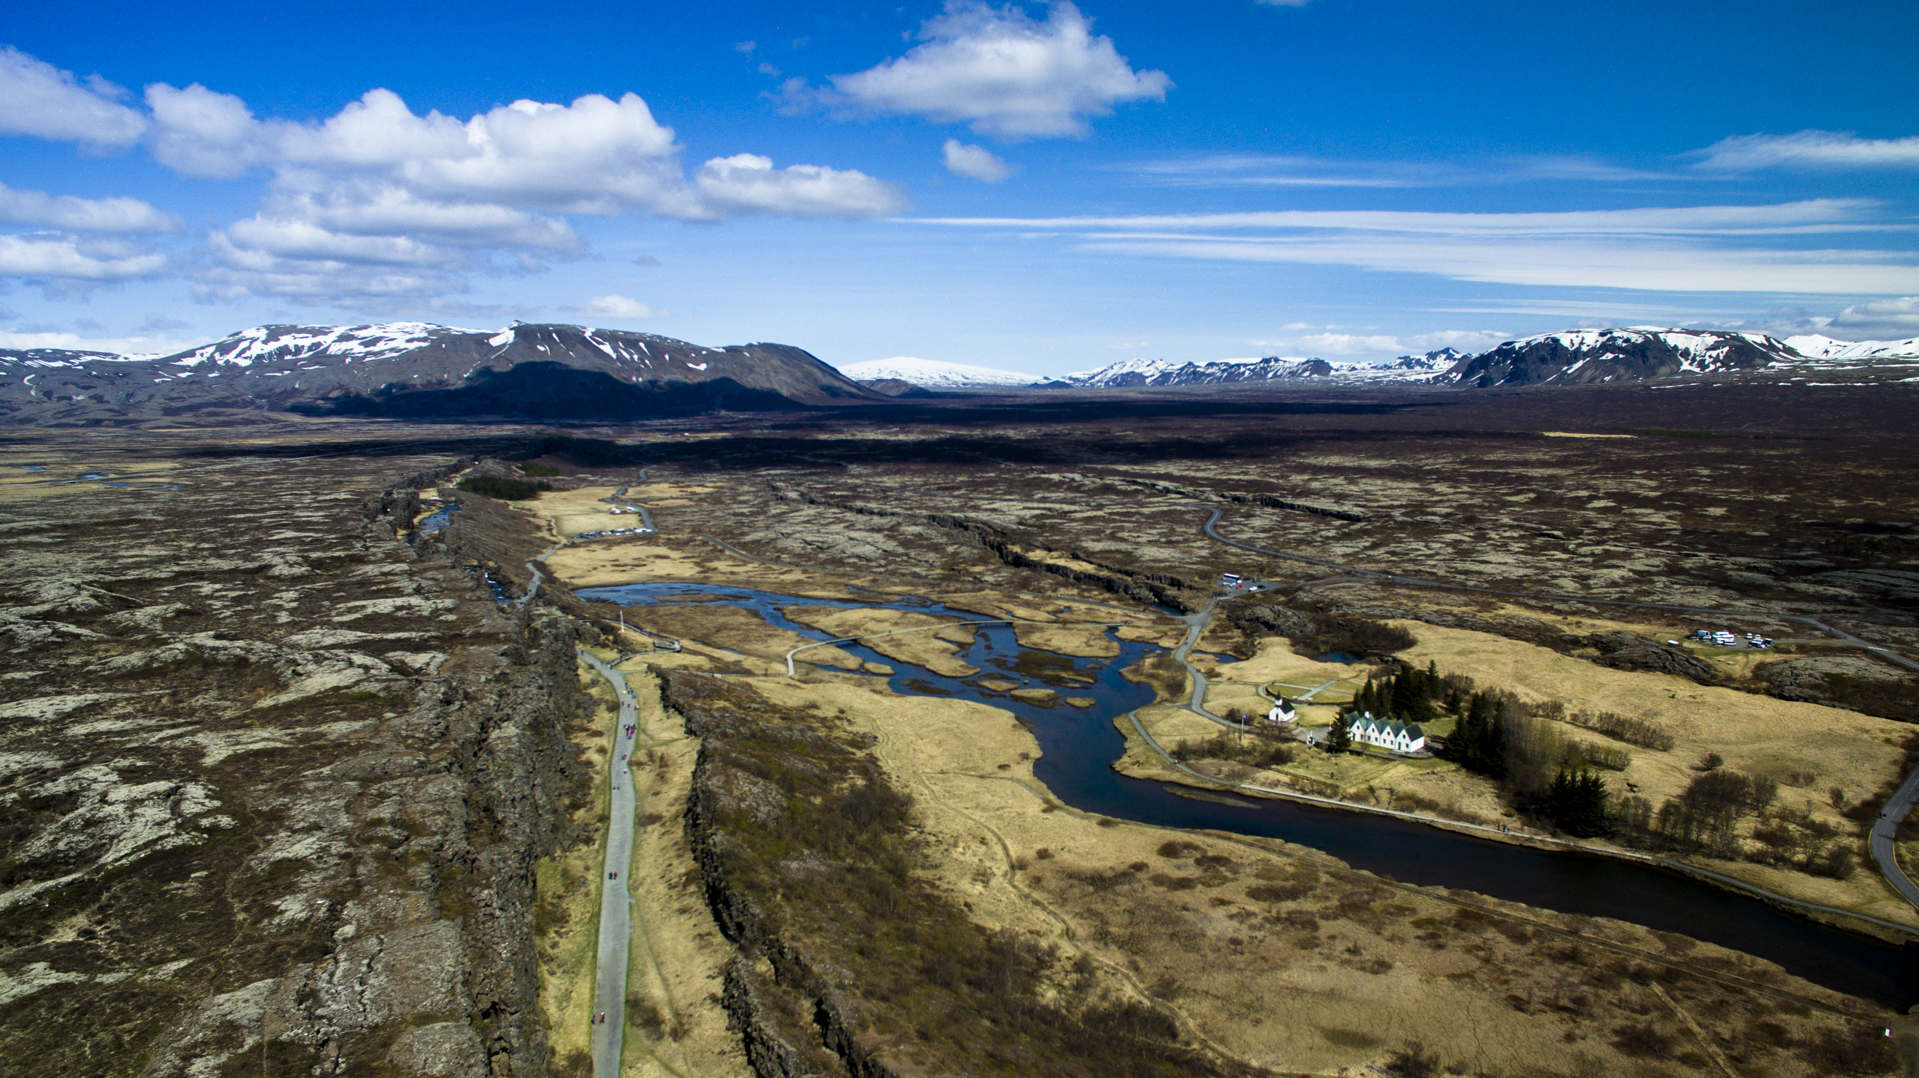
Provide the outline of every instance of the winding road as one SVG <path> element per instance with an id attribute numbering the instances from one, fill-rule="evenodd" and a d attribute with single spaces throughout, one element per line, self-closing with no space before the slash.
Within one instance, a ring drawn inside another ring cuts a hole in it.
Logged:
<path id="1" fill-rule="evenodd" d="M 1362 569 L 1330 561 L 1266 549 L 1227 538 L 1216 530 L 1224 511 L 1218 507 L 1209 507 L 1209 517 L 1201 527 L 1205 535 L 1225 545 L 1270 557 L 1327 568 L 1359 580 L 1369 580 L 1404 586 L 1448 590 L 1533 601 L 1558 602 L 1693 614 L 1712 618 L 1775 619 L 1798 623 L 1827 634 L 1849 646 L 1865 650 L 1909 670 L 1919 671 L 1919 662 L 1838 629 L 1813 616 L 1710 608 L 1672 604 L 1498 589 Z M 1872 858 L 1889 885 L 1912 905 L 1919 909 L 1919 888 L 1907 874 L 1896 858 L 1895 838 L 1900 825 L 1919 800 L 1919 766 L 1914 767 L 1891 796 L 1870 830 L 1868 845 Z M 1196 703 L 1203 691 L 1203 681 L 1196 681 Z M 1196 712 L 1219 721 L 1199 707 L 1193 708 Z M 1187 650 L 1197 637 L 1189 631 Z M 1189 663 L 1186 669 L 1198 676 Z M 1184 662 L 1184 649 L 1178 655 Z"/>
<path id="2" fill-rule="evenodd" d="M 619 1078 L 627 987 L 627 970 L 632 931 L 628 871 L 632 857 L 637 799 L 631 772 L 625 761 L 634 747 L 638 718 L 638 703 L 621 672 L 581 647 L 578 656 L 611 684 L 619 697 L 618 727 L 613 750 L 609 755 L 609 816 L 603 869 L 605 886 L 601 903 L 593 1018 L 605 1014 L 604 1022 L 595 1022 L 592 1043 L 595 1078 Z"/>

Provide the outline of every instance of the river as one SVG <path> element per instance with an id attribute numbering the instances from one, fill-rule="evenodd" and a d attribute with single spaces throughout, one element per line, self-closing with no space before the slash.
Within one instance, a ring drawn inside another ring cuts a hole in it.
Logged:
<path id="1" fill-rule="evenodd" d="M 1121 654 L 1111 659 L 1079 658 L 1023 647 L 1008 624 L 978 626 L 974 641 L 959 657 L 982 672 L 966 678 L 948 677 L 852 643 L 839 646 L 857 657 L 893 668 L 889 687 L 898 694 L 963 698 L 1011 711 L 1030 728 L 1042 749 L 1034 773 L 1063 803 L 1078 809 L 1157 826 L 1265 836 L 1321 850 L 1353 866 L 1406 883 L 1459 889 L 1566 913 L 1611 918 L 1709 941 L 1774 962 L 1798 977 L 1902 1011 L 1919 1002 L 1919 942 L 1896 944 L 1830 926 L 1676 872 L 1592 854 L 1542 850 L 1483 839 L 1395 818 L 1274 800 L 1183 796 L 1175 787 L 1121 775 L 1111 768 L 1126 746 L 1114 720 L 1154 701 L 1151 687 L 1125 679 L 1120 672 L 1160 648 L 1150 644 L 1116 640 Z M 781 610 L 797 606 L 880 607 L 965 619 L 985 617 L 919 598 L 877 603 L 798 597 L 722 585 L 659 582 L 581 589 L 581 598 L 627 605 L 719 603 L 753 611 L 772 625 L 818 641 L 832 635 L 791 621 Z M 989 677 L 1018 683 L 1014 688 L 1045 688 L 1097 701 L 1091 708 L 1045 707 L 978 684 Z"/>

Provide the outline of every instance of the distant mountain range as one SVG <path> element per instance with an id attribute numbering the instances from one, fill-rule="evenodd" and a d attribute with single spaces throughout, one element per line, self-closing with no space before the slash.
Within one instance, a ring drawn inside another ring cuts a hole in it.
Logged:
<path id="1" fill-rule="evenodd" d="M 772 343 L 710 348 L 655 335 L 554 324 L 516 324 L 496 333 L 403 322 L 342 327 L 277 325 L 244 330 L 206 345 L 164 357 L 134 359 L 102 353 L 54 350 L 0 351 L 0 417 L 51 421 L 118 416 L 151 417 L 224 409 L 417 418 L 475 418 L 614 419 L 691 414 L 716 410 L 765 410 L 879 397 L 799 348 Z"/>
<path id="2" fill-rule="evenodd" d="M 1271 381 L 1294 382 L 1318 380 L 1347 383 L 1429 381 L 1464 357 L 1450 348 L 1418 356 L 1405 356 L 1387 363 L 1335 363 L 1321 358 L 1289 359 L 1273 356 L 1256 359 L 1217 360 L 1203 363 L 1132 359 L 1093 370 L 1072 373 L 1051 384 L 1095 388 L 1131 388 L 1254 383 Z"/>
<path id="3" fill-rule="evenodd" d="M 1028 378 L 1027 385 L 1062 388 L 1150 388 L 1269 383 L 1348 385 L 1422 384 L 1471 388 L 1622 383 L 1661 380 L 1741 377 L 1780 381 L 1870 381 L 1919 377 L 1919 339 L 1887 342 L 1845 342 L 1819 336 L 1780 338 L 1741 332 L 1671 329 L 1631 328 L 1562 331 L 1506 342 L 1484 352 L 1469 355 L 1451 348 L 1374 363 L 1271 357 L 1196 362 L 1135 358 L 1053 379 Z M 882 376 L 930 388 L 973 388 L 1017 385 L 1011 372 L 993 371 L 994 380 L 968 378 L 966 372 L 984 369 L 922 362 L 925 372 L 890 367 Z"/>
<path id="4" fill-rule="evenodd" d="M 1847 382 L 1919 377 L 1919 341 L 1842 343 L 1826 338 L 1796 338 L 1814 348 L 1817 355 L 1771 336 L 1751 333 L 1676 329 L 1632 328 L 1562 331 L 1511 341 L 1453 364 L 1436 382 L 1473 388 L 1501 386 L 1577 385 L 1664 380 L 1735 378 L 1806 382 L 1814 378 Z"/>
<path id="5" fill-rule="evenodd" d="M 991 367 L 902 358 L 856 363 L 838 371 L 800 348 L 767 343 L 711 348 L 656 335 L 555 324 L 516 324 L 494 333 L 414 322 L 348 326 L 262 325 L 174 355 L 150 358 L 54 349 L 0 350 L 0 421 L 57 423 L 172 416 L 225 409 L 408 418 L 630 419 L 729 410 L 752 411 L 883 400 L 906 394 L 987 389 L 1092 389 L 1273 384 L 1377 386 L 1422 385 L 1476 388 L 1735 379 L 1820 385 L 1919 380 L 1919 340 L 1850 343 L 1821 336 L 1778 338 L 1753 333 L 1645 328 L 1573 330 L 1509 341 L 1475 355 L 1445 349 L 1378 364 L 1273 357 L 1200 363 L 1134 359 L 1052 380 Z"/>

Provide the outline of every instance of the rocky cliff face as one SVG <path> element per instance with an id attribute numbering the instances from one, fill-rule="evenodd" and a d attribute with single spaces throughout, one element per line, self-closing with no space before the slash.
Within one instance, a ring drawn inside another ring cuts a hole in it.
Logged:
<path id="1" fill-rule="evenodd" d="M 393 1074 L 506 1077 L 548 1072 L 529 916 L 535 860 L 562 840 L 563 804 L 588 786 L 561 723 L 584 704 L 574 666 L 575 624 L 562 618 L 509 616 L 429 543 L 416 552 L 394 535 L 415 500 L 406 484 L 366 498 L 395 461 L 246 461 L 244 449 L 181 446 L 171 488 L 139 491 L 51 480 L 44 497 L 20 501 L 0 561 L 0 630 L 22 675 L 0 683 L 0 817 L 8 821 L 0 853 L 0 1069 L 23 1075 Z M 64 441 L 110 469 L 116 439 Z M 430 482 L 439 465 L 421 457 L 418 467 Z"/>

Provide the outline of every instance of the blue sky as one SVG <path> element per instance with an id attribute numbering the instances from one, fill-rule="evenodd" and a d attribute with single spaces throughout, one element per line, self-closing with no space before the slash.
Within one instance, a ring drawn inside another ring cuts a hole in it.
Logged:
<path id="1" fill-rule="evenodd" d="M 1083 5 L 926 3 L 833 10 L 748 2 L 720 6 L 625 4 L 38 5 L 10 14 L 0 39 L 0 344 L 165 350 L 264 322 L 434 321 L 489 329 L 514 319 L 636 328 L 710 344 L 782 340 L 839 364 L 904 355 L 1057 374 L 1139 355 L 1195 360 L 1273 354 L 1367 360 L 1447 345 L 1469 348 L 1576 325 L 1681 324 L 1877 340 L 1919 335 L 1919 5 L 1898 2 L 1585 4 L 1210 0 L 1186 5 L 1088 0 Z"/>

